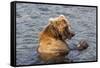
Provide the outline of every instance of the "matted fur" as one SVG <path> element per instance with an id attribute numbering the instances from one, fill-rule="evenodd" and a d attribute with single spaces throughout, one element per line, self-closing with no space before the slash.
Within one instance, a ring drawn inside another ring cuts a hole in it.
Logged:
<path id="1" fill-rule="evenodd" d="M 50 19 L 49 24 L 43 29 L 44 30 L 40 32 L 39 39 L 39 43 L 38 52 L 41 58 L 42 59 L 46 61 L 57 61 L 58 63 L 58 59 L 61 59 L 65 57 L 65 55 L 67 55 L 69 51 L 69 48 L 67 42 L 64 41 L 67 39 L 72 39 L 70 38 L 74 36 L 74 33 L 70 31 L 70 25 L 69 21 L 64 17 L 66 16 L 61 15 L 55 18 Z"/>

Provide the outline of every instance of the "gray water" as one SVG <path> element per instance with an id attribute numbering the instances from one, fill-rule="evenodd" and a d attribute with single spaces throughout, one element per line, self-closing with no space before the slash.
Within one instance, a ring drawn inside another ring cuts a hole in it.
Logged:
<path id="1" fill-rule="evenodd" d="M 24 65 L 41 64 L 46 64 L 38 58 L 37 48 L 38 46 L 38 34 L 41 30 L 42 32 L 43 27 L 48 24 L 48 20 L 49 18 L 56 17 L 62 14 L 62 15 L 67 16 L 70 21 L 72 26 L 72 30 L 77 34 L 69 41 L 69 46 L 71 50 L 69 54 L 65 57 L 69 57 L 67 58 L 74 61 L 73 62 L 90 61 L 96 61 L 96 8 L 94 7 L 87 7 L 73 6 L 69 6 L 53 5 L 33 4 L 17 3 L 16 6 L 16 38 L 16 61 L 17 65 Z M 82 39 L 84 39 L 88 41 L 89 47 L 85 50 L 80 52 L 76 50 L 74 50 L 76 47 L 77 46 L 73 44 L 78 44 L 78 42 Z"/>

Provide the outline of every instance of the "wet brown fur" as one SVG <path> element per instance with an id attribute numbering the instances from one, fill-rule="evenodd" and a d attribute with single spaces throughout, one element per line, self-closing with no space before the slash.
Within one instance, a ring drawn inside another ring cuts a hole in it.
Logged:
<path id="1" fill-rule="evenodd" d="M 65 55 L 67 55 L 69 51 L 69 48 L 67 42 L 64 41 L 67 39 L 69 38 L 67 37 L 73 37 L 69 34 L 71 34 L 70 30 L 68 29 L 69 25 L 68 24 L 69 22 L 64 21 L 64 20 L 65 19 L 61 20 L 60 24 L 63 20 L 63 24 L 64 22 L 66 26 L 66 28 L 65 26 L 63 30 L 62 28 L 62 35 L 60 30 L 59 32 L 58 26 L 60 25 L 56 25 L 51 23 L 48 25 L 46 27 L 43 31 L 40 32 L 39 37 L 39 43 L 38 52 L 41 59 L 45 61 L 57 61 L 57 63 L 59 59 L 61 62 L 63 57 L 64 59 Z M 64 37 L 66 38 L 63 38 L 63 35 L 67 35 L 65 36 Z M 57 20 L 61 19 L 57 17 L 58 19 Z"/>

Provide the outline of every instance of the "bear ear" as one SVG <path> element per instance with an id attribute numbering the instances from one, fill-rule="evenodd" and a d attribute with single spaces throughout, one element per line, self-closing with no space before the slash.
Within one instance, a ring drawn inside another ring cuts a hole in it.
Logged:
<path id="1" fill-rule="evenodd" d="M 49 19 L 49 24 L 54 25 L 56 25 L 57 24 L 56 19 L 52 18 Z"/>
<path id="2" fill-rule="evenodd" d="M 49 21 L 50 24 L 53 24 L 54 19 L 52 18 L 50 18 Z"/>
<path id="3" fill-rule="evenodd" d="M 65 19 L 65 16 L 64 15 L 60 15 L 59 18 Z"/>

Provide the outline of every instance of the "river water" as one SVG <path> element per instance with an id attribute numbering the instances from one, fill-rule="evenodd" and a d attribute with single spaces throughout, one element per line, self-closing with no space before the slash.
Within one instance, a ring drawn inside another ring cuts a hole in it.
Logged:
<path id="1" fill-rule="evenodd" d="M 38 58 L 37 48 L 38 46 L 38 33 L 42 30 L 44 26 L 48 24 L 48 19 L 54 17 L 58 17 L 56 16 L 62 15 L 67 16 L 70 21 L 72 26 L 72 30 L 74 31 L 76 35 L 70 40 L 69 41 L 69 46 L 71 50 L 69 54 L 66 57 L 74 62 L 94 61 L 96 61 L 96 7 L 88 7 L 72 6 L 54 5 L 41 4 L 37 4 L 21 3 L 17 3 L 16 6 L 16 61 L 17 65 L 23 65 L 46 64 Z M 79 44 L 77 43 L 82 39 L 84 39 L 88 41 L 89 47 L 85 50 L 80 52 L 77 50 L 75 50 L 76 46 L 75 44 Z"/>

